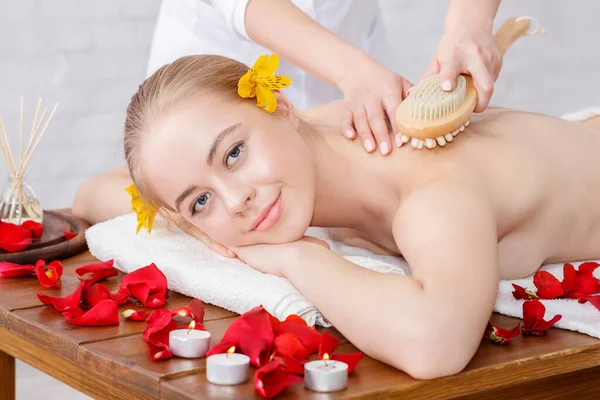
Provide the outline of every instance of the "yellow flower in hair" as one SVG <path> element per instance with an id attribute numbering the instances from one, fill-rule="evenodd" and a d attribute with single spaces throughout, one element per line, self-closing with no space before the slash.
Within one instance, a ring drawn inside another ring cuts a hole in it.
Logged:
<path id="1" fill-rule="evenodd" d="M 145 227 L 149 233 L 151 232 L 154 220 L 156 216 L 157 212 L 156 208 L 151 205 L 144 200 L 139 194 L 135 185 L 132 184 L 124 190 L 131 195 L 132 199 L 131 198 L 132 211 L 136 212 L 138 225 L 137 226 L 136 233 L 138 233 L 142 227 Z"/>
<path id="2" fill-rule="evenodd" d="M 241 98 L 257 98 L 257 106 L 264 109 L 270 113 L 275 112 L 277 105 L 277 101 L 274 92 L 272 91 L 288 87 L 292 82 L 289 77 L 277 75 L 274 75 L 279 63 L 277 54 L 269 55 L 261 55 L 250 70 L 239 79 L 238 84 L 238 93 Z"/>

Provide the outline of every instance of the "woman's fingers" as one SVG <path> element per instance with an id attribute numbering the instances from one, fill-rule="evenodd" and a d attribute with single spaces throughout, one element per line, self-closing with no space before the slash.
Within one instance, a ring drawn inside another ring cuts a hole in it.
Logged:
<path id="1" fill-rule="evenodd" d="M 356 136 L 356 132 L 353 125 L 353 114 L 351 110 L 347 109 L 343 114 L 341 125 L 341 131 L 342 135 L 351 140 L 353 140 Z"/>
<path id="2" fill-rule="evenodd" d="M 370 153 L 376 149 L 375 141 L 370 128 L 369 123 L 367 112 L 363 106 L 359 105 L 357 109 L 353 110 L 352 111 L 354 119 L 354 124 L 357 133 L 360 138 L 363 145 L 366 151 Z"/>

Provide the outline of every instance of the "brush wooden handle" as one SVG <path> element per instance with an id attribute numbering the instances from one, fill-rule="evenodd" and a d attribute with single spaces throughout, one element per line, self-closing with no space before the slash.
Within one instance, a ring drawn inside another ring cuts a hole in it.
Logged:
<path id="1" fill-rule="evenodd" d="M 495 34 L 494 36 L 500 51 L 504 55 L 508 49 L 514 42 L 528 31 L 530 26 L 530 19 L 519 17 L 513 17 L 506 20 Z"/>

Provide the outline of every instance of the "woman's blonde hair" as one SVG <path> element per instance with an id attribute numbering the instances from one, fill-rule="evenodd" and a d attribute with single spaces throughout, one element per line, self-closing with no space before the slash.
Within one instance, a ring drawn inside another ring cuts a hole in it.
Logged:
<path id="1" fill-rule="evenodd" d="M 219 55 L 194 55 L 183 57 L 160 68 L 140 85 L 138 91 L 132 98 L 127 108 L 124 132 L 124 150 L 126 159 L 132 179 L 143 199 L 157 209 L 162 208 L 173 211 L 171 207 L 159 198 L 143 176 L 140 166 L 139 156 L 142 138 L 149 133 L 155 123 L 169 108 L 181 102 L 203 94 L 215 94 L 234 101 L 249 101 L 238 96 L 237 85 L 240 78 L 248 71 L 249 67 L 242 63 Z"/>

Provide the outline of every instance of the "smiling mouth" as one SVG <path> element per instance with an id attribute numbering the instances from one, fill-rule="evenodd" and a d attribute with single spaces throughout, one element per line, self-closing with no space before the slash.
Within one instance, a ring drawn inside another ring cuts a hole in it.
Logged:
<path id="1" fill-rule="evenodd" d="M 270 229 L 277 223 L 280 218 L 282 213 L 281 198 L 281 193 L 279 193 L 278 197 L 271 203 L 264 208 L 254 222 L 253 222 L 251 230 L 258 231 L 266 231 Z"/>

